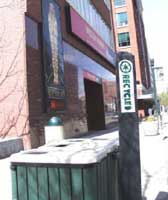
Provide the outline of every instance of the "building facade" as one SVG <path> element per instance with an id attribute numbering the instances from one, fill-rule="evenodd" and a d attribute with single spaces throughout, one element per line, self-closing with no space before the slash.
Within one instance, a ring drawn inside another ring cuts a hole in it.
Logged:
<path id="1" fill-rule="evenodd" d="M 116 112 L 116 88 L 115 84 L 116 80 L 115 74 L 116 60 L 115 48 L 111 18 L 111 10 L 110 1 L 106 0 L 97 1 L 95 0 L 35 0 L 12 0 L 6 1 L 2 0 L 0 3 L 0 43 L 2 47 L 0 63 L 1 75 L 0 86 L 1 93 L 0 108 L 1 112 L 0 117 L 1 121 L 0 134 L 1 138 L 12 137 L 23 137 L 25 148 L 35 147 L 44 143 L 44 127 L 52 116 L 57 116 L 62 119 L 64 128 L 64 138 L 80 135 L 88 131 L 105 129 L 113 120 L 111 116 Z"/>
<path id="2" fill-rule="evenodd" d="M 145 35 L 143 20 L 142 11 L 143 11 L 142 4 L 141 0 L 111 0 L 112 6 L 113 19 L 115 32 L 115 40 L 116 48 L 117 52 L 122 51 L 126 51 L 133 54 L 135 56 L 136 74 L 137 93 L 138 97 L 138 107 L 139 117 L 144 117 L 147 113 L 148 108 L 152 106 L 152 105 L 151 75 L 150 64 L 148 56 L 147 45 Z"/>

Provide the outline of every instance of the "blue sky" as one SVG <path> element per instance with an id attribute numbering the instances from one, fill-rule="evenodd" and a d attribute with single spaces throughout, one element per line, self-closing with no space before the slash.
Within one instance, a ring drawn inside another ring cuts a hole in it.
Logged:
<path id="1" fill-rule="evenodd" d="M 167 23 L 168 17 L 168 0 L 142 0 L 143 6 L 144 12 L 143 10 L 143 15 L 145 27 L 146 37 L 147 39 L 148 49 L 150 56 L 150 57 L 155 59 L 156 66 L 163 66 L 164 68 L 165 75 L 165 79 L 168 79 L 168 29 L 168 21 Z"/>

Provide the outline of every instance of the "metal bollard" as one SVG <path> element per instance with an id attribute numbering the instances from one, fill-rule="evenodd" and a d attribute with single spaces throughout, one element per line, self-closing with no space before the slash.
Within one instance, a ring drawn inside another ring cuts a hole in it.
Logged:
<path id="1" fill-rule="evenodd" d="M 63 125 L 61 119 L 58 117 L 53 117 L 48 121 L 48 125 L 46 126 L 45 127 L 45 142 L 46 144 L 51 142 L 54 141 L 59 141 L 63 139 L 64 139 L 64 134 Z"/>

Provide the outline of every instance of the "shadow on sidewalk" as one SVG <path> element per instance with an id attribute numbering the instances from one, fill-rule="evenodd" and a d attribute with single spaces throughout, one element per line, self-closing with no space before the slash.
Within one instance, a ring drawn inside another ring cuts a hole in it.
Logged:
<path id="1" fill-rule="evenodd" d="M 166 192 L 159 192 L 159 193 L 155 200 L 168 200 L 168 193 Z"/>
<path id="2" fill-rule="evenodd" d="M 155 200 L 168 200 L 168 193 L 166 192 L 159 192 L 159 194 L 157 196 Z M 142 200 L 148 200 L 147 197 L 142 197 Z"/>

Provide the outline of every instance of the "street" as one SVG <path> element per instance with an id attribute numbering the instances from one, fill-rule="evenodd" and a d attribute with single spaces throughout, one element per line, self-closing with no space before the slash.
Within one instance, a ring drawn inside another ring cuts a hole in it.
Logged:
<path id="1" fill-rule="evenodd" d="M 168 126 L 168 120 L 163 122 L 163 127 L 161 130 L 159 135 L 157 135 L 152 123 L 150 121 L 147 128 L 145 122 L 140 123 L 140 138 L 141 158 L 141 164 L 142 190 L 143 200 L 168 200 L 168 155 L 167 157 L 168 151 L 168 132 L 167 134 Z M 9 158 L 0 160 L 0 200 L 11 200 L 11 184 L 10 169 Z M 151 134 L 147 134 L 146 130 L 147 131 L 151 131 Z"/>

